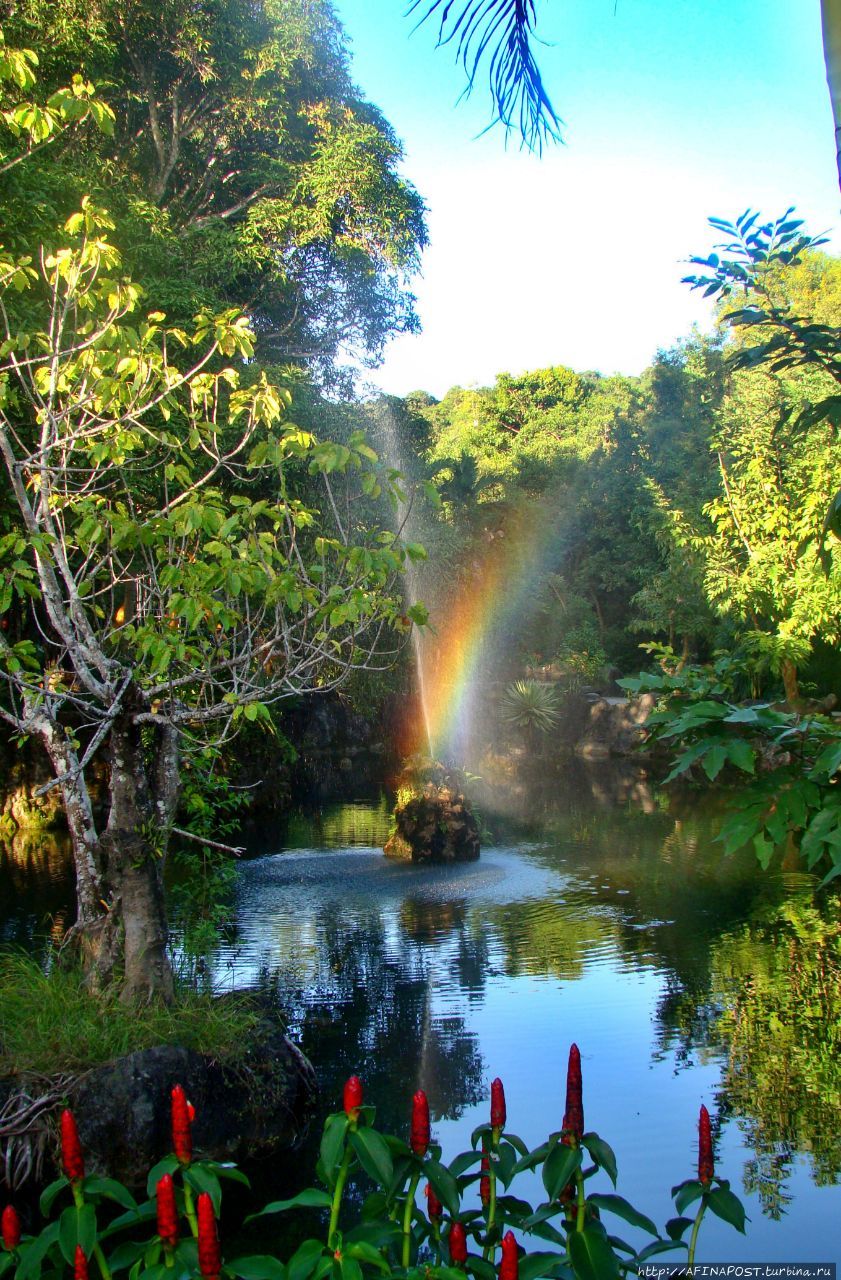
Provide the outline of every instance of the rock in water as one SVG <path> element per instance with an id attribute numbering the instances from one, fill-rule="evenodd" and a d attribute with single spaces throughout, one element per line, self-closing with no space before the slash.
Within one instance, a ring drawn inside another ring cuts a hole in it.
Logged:
<path id="1" fill-rule="evenodd" d="M 428 782 L 420 793 L 398 803 L 394 816 L 396 830 L 384 847 L 387 857 L 408 858 L 417 863 L 445 863 L 477 860 L 480 854 L 480 843 L 478 823 L 461 792 L 449 786 Z"/>

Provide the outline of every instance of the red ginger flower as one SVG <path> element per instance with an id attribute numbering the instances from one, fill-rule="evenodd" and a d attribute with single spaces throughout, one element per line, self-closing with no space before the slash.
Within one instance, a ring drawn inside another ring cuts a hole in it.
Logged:
<path id="1" fill-rule="evenodd" d="M 358 1111 L 363 1102 L 363 1087 L 361 1079 L 355 1075 L 351 1075 L 345 1083 L 343 1094 L 343 1108 L 350 1119 L 358 1119 Z"/>
<path id="2" fill-rule="evenodd" d="M 714 1176 L 714 1166 L 710 1117 L 706 1107 L 701 1104 L 699 1118 L 698 1180 L 702 1183 L 709 1184 Z"/>
<path id="3" fill-rule="evenodd" d="M 217 1278 L 221 1270 L 221 1257 L 215 1216 L 211 1196 L 206 1193 L 201 1193 L 198 1198 L 197 1206 L 198 1218 L 198 1255 L 201 1274 L 209 1280 Z"/>
<path id="4" fill-rule="evenodd" d="M 8 1205 L 4 1208 L 0 1222 L 0 1234 L 2 1234 L 2 1241 L 5 1249 L 11 1252 L 19 1246 L 21 1239 L 21 1227 L 18 1213 L 12 1205 Z"/>
<path id="5" fill-rule="evenodd" d="M 467 1246 L 465 1232 L 463 1225 L 459 1222 L 453 1222 L 450 1228 L 449 1237 L 449 1252 L 451 1262 L 465 1264 L 467 1257 Z"/>
<path id="6" fill-rule="evenodd" d="M 443 1207 L 430 1184 L 428 1182 L 425 1189 L 428 1205 L 428 1211 L 430 1219 L 440 1219 L 443 1212 Z"/>
<path id="7" fill-rule="evenodd" d="M 410 1145 L 416 1156 L 423 1157 L 426 1153 L 430 1140 L 430 1124 L 429 1107 L 427 1097 L 423 1090 L 418 1090 L 413 1096 L 410 1138 Z"/>
<path id="8" fill-rule="evenodd" d="M 482 1175 L 480 1179 L 480 1197 L 482 1205 L 485 1206 L 489 1203 L 490 1195 L 490 1182 L 489 1173 L 490 1167 L 488 1154 L 486 1152 L 482 1157 L 481 1165 Z"/>
<path id="9" fill-rule="evenodd" d="M 562 1127 L 566 1135 L 565 1140 L 569 1146 L 571 1140 L 578 1142 L 583 1137 L 584 1127 L 582 1088 L 582 1079 L 580 1053 L 577 1045 L 573 1043 L 570 1048 L 568 1064 L 566 1094 L 566 1107 Z"/>
<path id="10" fill-rule="evenodd" d="M 191 1111 L 194 1111 L 187 1099 L 182 1085 L 175 1085 L 171 1091 L 171 1119 L 173 1150 L 181 1164 L 188 1165 L 192 1159 L 192 1152 Z"/>
<path id="11" fill-rule="evenodd" d="M 60 1122 L 62 1165 L 66 1176 L 72 1181 L 80 1180 L 85 1177 L 84 1163 L 81 1146 L 74 1117 L 70 1110 L 63 1110 Z"/>
<path id="12" fill-rule="evenodd" d="M 518 1280 L 519 1271 L 517 1243 L 513 1233 L 508 1231 L 502 1241 L 502 1253 L 498 1276 L 500 1280 Z"/>
<path id="13" fill-rule="evenodd" d="M 88 1280 L 88 1262 L 82 1246 L 77 1244 L 75 1251 L 74 1262 L 74 1280 Z"/>
<path id="14" fill-rule="evenodd" d="M 490 1121 L 492 1128 L 503 1129 L 505 1125 L 507 1116 L 503 1083 L 499 1077 L 491 1082 L 491 1100 Z"/>
<path id="15" fill-rule="evenodd" d="M 178 1226 L 178 1216 L 176 1204 L 174 1183 L 171 1175 L 167 1173 L 163 1175 L 157 1184 L 156 1193 L 157 1215 L 157 1230 L 160 1238 L 164 1244 L 173 1247 L 177 1244 L 179 1235 Z"/>

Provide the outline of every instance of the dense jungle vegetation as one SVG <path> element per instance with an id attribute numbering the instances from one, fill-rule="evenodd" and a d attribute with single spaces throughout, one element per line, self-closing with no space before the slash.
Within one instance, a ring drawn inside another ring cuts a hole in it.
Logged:
<path id="1" fill-rule="evenodd" d="M 423 199 L 400 171 L 401 147 L 387 121 L 353 84 L 343 34 L 329 4 L 289 0 L 209 6 L 24 2 L 4 9 L 2 58 L 0 445 L 8 480 L 0 500 L 2 717 L 13 735 L 40 739 L 61 790 L 75 851 L 79 920 L 101 982 L 122 966 L 128 995 L 171 995 L 161 868 L 172 835 L 207 840 L 218 817 L 219 775 L 237 730 L 260 728 L 284 740 L 286 710 L 311 693 L 341 687 L 362 710 L 411 680 L 408 640 L 412 627 L 436 626 L 459 598 L 481 590 L 495 563 L 526 588 L 517 626 L 488 658 L 490 674 L 505 682 L 541 667 L 568 684 L 604 688 L 657 658 L 648 688 L 710 702 L 731 708 L 747 697 L 786 701 L 782 715 L 802 713 L 804 696 L 832 696 L 839 678 L 838 403 L 841 270 L 789 211 L 776 221 L 713 222 L 721 253 L 697 259 L 692 285 L 718 297 L 718 328 L 663 351 L 639 378 L 554 367 L 498 377 L 494 386 L 359 403 L 353 381 L 393 334 L 418 327 L 410 285 L 426 240 Z M 838 763 L 834 725 L 824 718 L 804 769 L 816 784 L 778 830 L 769 830 L 764 799 L 741 837 L 777 841 L 827 808 Z M 717 710 L 674 731 L 714 778 L 726 763 L 753 774 L 756 748 L 725 738 Z M 107 751 L 111 762 L 106 818 L 91 800 L 91 773 Z M 819 855 L 838 837 L 837 808 L 820 829 Z M 778 736 L 792 728 L 786 719 L 759 726 Z M 405 586 L 412 565 L 420 591 Z"/>

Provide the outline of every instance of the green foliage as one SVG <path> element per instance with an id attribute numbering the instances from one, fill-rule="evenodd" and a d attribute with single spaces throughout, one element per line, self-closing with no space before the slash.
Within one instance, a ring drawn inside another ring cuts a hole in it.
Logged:
<path id="1" fill-rule="evenodd" d="M 559 694 L 553 685 L 535 680 L 519 680 L 507 688 L 500 703 L 500 718 L 513 727 L 523 731 L 547 734 L 558 724 L 560 717 Z"/>
<path id="2" fill-rule="evenodd" d="M 50 207 L 56 221 L 70 212 L 81 188 L 114 211 L 129 271 L 177 323 L 185 324 L 201 306 L 216 311 L 239 304 L 253 317 L 261 362 L 305 366 L 325 382 L 342 383 L 348 360 L 376 363 L 390 334 L 418 327 L 408 283 L 426 238 L 421 198 L 399 171 L 402 153 L 391 127 L 351 82 L 343 33 L 327 0 L 265 0 L 245 8 L 234 1 L 197 9 L 178 0 L 162 8 L 145 0 L 125 11 L 104 5 L 94 17 L 72 0 L 56 4 L 27 0 L 6 18 L 7 35 L 42 50 L 42 73 L 49 90 L 58 89 L 75 70 L 99 82 L 117 120 L 112 142 L 86 133 L 84 146 L 21 177 L 17 200 L 9 215 L 9 233 L 28 235 Z"/>
<path id="3" fill-rule="evenodd" d="M 766 703 L 745 706 L 731 700 L 734 683 L 741 665 L 723 654 L 712 667 L 686 667 L 681 670 L 652 672 L 618 682 L 631 694 L 652 693 L 658 698 L 657 708 L 648 721 L 651 739 L 678 748 L 667 783 L 699 767 L 711 782 L 728 769 L 740 776 L 739 793 L 719 837 L 728 853 L 752 843 L 760 863 L 766 868 L 774 855 L 796 838 L 807 866 L 825 871 L 823 884 L 841 874 L 841 807 L 837 776 L 841 765 L 841 727 L 825 717 L 784 711 Z"/>
<path id="4" fill-rule="evenodd" d="M 596 1134 L 558 1130 L 533 1151 L 504 1125 L 481 1124 L 472 1135 L 470 1148 L 445 1165 L 438 1144 L 406 1141 L 376 1129 L 374 1107 L 362 1104 L 326 1117 L 316 1172 L 321 1185 L 267 1205 L 251 1219 L 304 1209 L 321 1211 L 323 1235 L 304 1240 L 286 1262 L 268 1254 L 223 1261 L 220 1274 L 245 1280 L 355 1280 L 382 1275 L 415 1280 L 457 1280 L 466 1273 L 478 1280 L 494 1280 L 501 1240 L 514 1232 L 519 1280 L 547 1277 L 601 1280 L 608 1276 L 635 1275 L 646 1260 L 663 1253 L 680 1254 L 690 1267 L 694 1261 L 699 1228 L 707 1209 L 744 1232 L 745 1211 L 725 1179 L 688 1180 L 672 1190 L 678 1212 L 695 1205 L 695 1218 L 672 1219 L 662 1236 L 653 1221 L 618 1193 L 590 1189 L 605 1175 L 614 1188 L 618 1174 L 613 1149 Z M 171 1153 L 148 1173 L 146 1202 L 139 1202 L 116 1180 L 87 1176 L 72 1182 L 62 1175 L 41 1196 L 41 1212 L 52 1220 L 41 1232 L 0 1254 L 0 1273 L 16 1280 L 54 1280 L 74 1258 L 78 1243 L 105 1276 L 128 1270 L 130 1280 L 160 1280 L 171 1271 L 175 1280 L 187 1280 L 200 1274 L 195 1236 L 205 1261 L 215 1251 L 196 1219 L 196 1194 L 208 1195 L 216 1218 L 222 1213 L 226 1182 L 249 1183 L 234 1165 L 180 1158 Z M 164 1241 L 156 1233 L 156 1187 L 166 1173 L 175 1181 L 179 1238 Z M 539 1169 L 548 1198 L 535 1207 L 510 1189 L 518 1178 L 532 1185 Z M 634 1246 L 608 1231 L 616 1218 L 650 1238 Z M 422 1178 L 442 1207 L 435 1215 L 421 1207 L 416 1195 Z M 478 1209 L 471 1204 L 486 1159 L 487 1194 Z M 104 1226 L 103 1202 L 113 1201 L 123 1212 Z M 466 1259 L 454 1249 L 454 1224 L 463 1228 Z M 350 1223 L 347 1201 L 352 1199 L 357 1221 Z"/>
<path id="5" fill-rule="evenodd" d="M 31 1072 L 47 1075 L 79 1072 L 122 1055 L 161 1044 L 180 1044 L 200 1052 L 235 1058 L 243 1052 L 259 1016 L 247 998 L 215 999 L 188 989 L 178 990 L 171 1006 L 149 1005 L 139 1009 L 122 1004 L 115 989 L 94 996 L 80 971 L 55 962 L 46 973 L 34 959 L 16 952 L 0 953 L 0 1074 Z"/>

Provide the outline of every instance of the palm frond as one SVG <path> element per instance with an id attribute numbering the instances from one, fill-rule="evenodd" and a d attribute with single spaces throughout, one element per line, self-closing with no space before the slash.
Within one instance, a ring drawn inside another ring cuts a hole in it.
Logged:
<path id="1" fill-rule="evenodd" d="M 408 13 L 423 9 L 418 26 L 436 13 L 440 15 L 438 45 L 456 42 L 457 56 L 462 62 L 468 77 L 465 95 L 472 91 L 480 64 L 487 59 L 495 119 L 502 123 L 507 131 L 518 130 L 524 147 L 541 152 L 545 142 L 561 140 L 561 122 L 547 94 L 532 48 L 536 18 L 535 0 L 462 0 L 460 8 L 454 0 L 412 0 Z"/>

